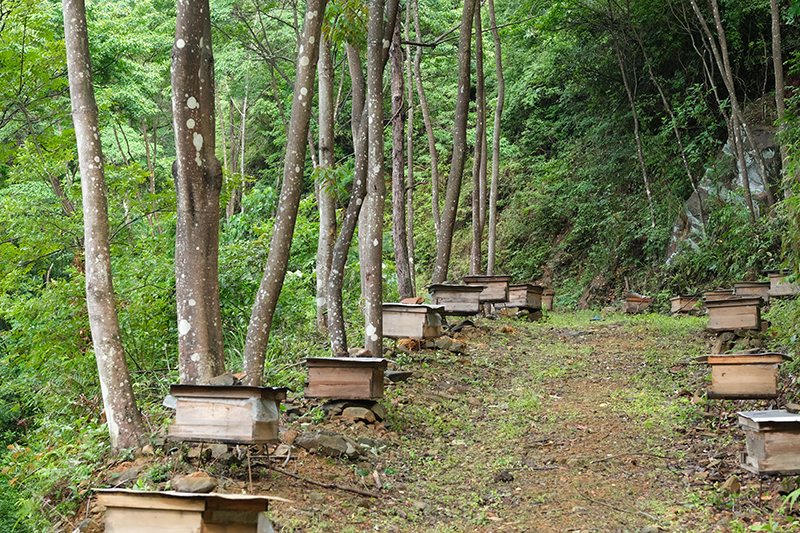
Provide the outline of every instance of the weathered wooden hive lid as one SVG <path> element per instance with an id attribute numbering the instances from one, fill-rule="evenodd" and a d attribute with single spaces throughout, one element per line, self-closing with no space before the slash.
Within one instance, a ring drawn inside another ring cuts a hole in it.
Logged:
<path id="1" fill-rule="evenodd" d="M 472 285 L 450 284 L 430 284 L 425 287 L 429 292 L 442 291 L 467 292 L 481 292 L 488 287 L 485 285 Z"/>
<path id="2" fill-rule="evenodd" d="M 345 357 L 307 357 L 305 360 L 307 366 L 320 367 L 372 367 L 385 369 L 388 366 L 389 360 L 384 358 L 367 358 Z"/>
<path id="3" fill-rule="evenodd" d="M 555 291 L 551 289 L 544 289 L 543 291 L 543 295 L 548 296 L 553 296 L 555 295 Z"/>
<path id="4" fill-rule="evenodd" d="M 469 276 L 464 276 L 463 279 L 465 283 L 470 284 L 476 283 L 497 282 L 510 282 L 512 276 L 506 275 L 473 275 Z"/>
<path id="5" fill-rule="evenodd" d="M 428 311 L 439 312 L 443 311 L 445 307 L 441 305 L 417 304 L 407 304 L 391 302 L 384 302 L 381 307 L 384 311 L 388 310 L 401 311 L 412 313 L 427 313 Z"/>
<path id="6" fill-rule="evenodd" d="M 136 507 L 136 500 L 140 501 L 145 508 L 151 508 L 153 499 L 163 498 L 168 501 L 172 500 L 176 502 L 198 500 L 228 502 L 252 502 L 257 503 L 262 502 L 266 505 L 270 501 L 276 501 L 286 503 L 292 503 L 294 501 L 280 497 L 267 495 L 260 495 L 225 493 L 195 493 L 171 491 L 143 491 L 130 489 L 112 488 L 93 488 L 94 493 L 104 496 L 106 506 L 117 506 L 125 502 L 130 507 Z"/>
<path id="7" fill-rule="evenodd" d="M 769 288 L 771 282 L 740 282 L 734 283 L 734 292 L 738 288 Z"/>
<path id="8" fill-rule="evenodd" d="M 237 385 L 229 386 L 203 385 L 171 384 L 170 387 L 170 395 L 177 397 L 205 397 L 212 396 L 218 398 L 247 399 L 256 397 L 261 398 L 281 400 L 285 399 L 288 388 L 284 387 L 258 387 Z"/>
<path id="9" fill-rule="evenodd" d="M 782 276 L 786 275 L 791 274 L 791 270 L 789 269 L 764 269 L 766 270 L 762 270 L 762 273 L 766 275 L 772 276 L 777 275 Z"/>
<path id="10" fill-rule="evenodd" d="M 542 286 L 529 283 L 523 283 L 521 284 L 517 284 L 509 285 L 509 290 L 525 290 L 536 293 L 541 294 L 544 292 L 544 288 Z"/>
<path id="11" fill-rule="evenodd" d="M 685 294 L 681 294 L 679 295 L 675 295 L 670 298 L 671 301 L 674 301 L 680 299 L 695 300 L 699 300 L 702 296 L 701 294 L 689 295 Z"/>
<path id="12" fill-rule="evenodd" d="M 744 352 L 743 353 L 721 354 L 709 354 L 696 357 L 694 360 L 700 363 L 717 364 L 748 364 L 771 363 L 779 363 L 785 361 L 793 361 L 789 355 L 783 353 L 773 352 L 752 353 Z"/>
<path id="13" fill-rule="evenodd" d="M 764 302 L 760 296 L 733 296 L 731 297 L 719 300 L 707 301 L 705 305 L 709 308 L 724 307 L 749 306 L 752 305 L 760 305 Z"/>
<path id="14" fill-rule="evenodd" d="M 800 424 L 800 414 L 787 412 L 786 410 L 763 410 L 761 411 L 747 411 L 737 412 L 739 419 L 739 424 L 751 427 L 755 426 L 758 427 L 763 424 L 767 425 L 776 424 L 786 424 L 784 423 Z"/>

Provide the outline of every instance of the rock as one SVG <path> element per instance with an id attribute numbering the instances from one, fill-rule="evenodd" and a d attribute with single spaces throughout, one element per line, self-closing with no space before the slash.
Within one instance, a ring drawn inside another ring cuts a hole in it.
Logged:
<path id="1" fill-rule="evenodd" d="M 162 446 L 166 443 L 167 433 L 166 429 L 162 426 L 152 435 L 151 440 L 154 446 Z"/>
<path id="2" fill-rule="evenodd" d="M 736 475 L 732 475 L 720 486 L 719 490 L 727 494 L 732 495 L 739 494 L 741 489 L 741 483 Z"/>
<path id="3" fill-rule="evenodd" d="M 189 449 L 187 453 L 187 458 L 192 459 L 198 459 L 204 461 L 210 459 L 211 455 L 211 452 L 209 448 L 201 445 L 197 445 Z"/>
<path id="4" fill-rule="evenodd" d="M 738 328 L 733 331 L 733 334 L 737 337 L 748 338 L 752 336 L 752 332 L 751 330 Z"/>
<path id="5" fill-rule="evenodd" d="M 368 509 L 372 507 L 372 503 L 369 499 L 365 498 L 360 498 L 355 501 L 357 507 L 365 509 Z"/>
<path id="6" fill-rule="evenodd" d="M 370 358 L 374 356 L 371 351 L 367 349 L 363 348 L 351 348 L 348 353 L 350 357 L 365 358 Z"/>
<path id="7" fill-rule="evenodd" d="M 416 305 L 423 304 L 425 300 L 424 297 L 409 297 L 411 298 L 406 298 L 401 300 L 400 303 L 405 304 L 409 304 Z"/>
<path id="8" fill-rule="evenodd" d="M 405 382 L 411 377 L 413 373 L 409 371 L 386 370 L 384 373 L 384 376 L 387 380 L 395 383 L 400 382 Z"/>
<path id="9" fill-rule="evenodd" d="M 356 441 L 360 446 L 367 448 L 373 448 L 377 445 L 376 444 L 372 439 L 365 437 L 358 437 L 357 436 Z"/>
<path id="10" fill-rule="evenodd" d="M 331 401 L 327 402 L 321 406 L 325 412 L 327 417 L 337 416 L 341 414 L 349 402 L 340 400 L 338 401 Z"/>
<path id="11" fill-rule="evenodd" d="M 177 398 L 171 395 L 167 395 L 164 399 L 162 403 L 163 406 L 172 409 L 176 409 L 177 407 Z"/>
<path id="12" fill-rule="evenodd" d="M 473 407 L 477 407 L 481 405 L 482 405 L 482 400 L 478 398 L 474 397 L 468 397 L 466 401 L 467 404 Z"/>
<path id="13" fill-rule="evenodd" d="M 449 337 L 445 336 L 436 340 L 435 344 L 436 348 L 441 350 L 445 350 L 449 349 L 452 345 L 454 341 Z"/>
<path id="14" fill-rule="evenodd" d="M 212 443 L 209 447 L 211 454 L 212 459 L 217 459 L 224 454 L 228 452 L 228 445 L 220 443 Z"/>
<path id="15" fill-rule="evenodd" d="M 366 421 L 368 423 L 372 423 L 376 422 L 376 417 L 374 413 L 369 409 L 362 407 L 348 407 L 342 411 L 342 417 L 353 421 L 362 420 Z"/>
<path id="16" fill-rule="evenodd" d="M 726 352 L 731 349 L 736 336 L 733 332 L 724 332 L 719 334 L 715 342 L 715 344 L 712 350 L 712 354 L 721 354 Z"/>
<path id="17" fill-rule="evenodd" d="M 240 385 L 241 383 L 232 373 L 228 372 L 221 375 L 211 378 L 208 385 L 217 386 L 229 386 Z"/>
<path id="18" fill-rule="evenodd" d="M 215 489 L 218 484 L 218 480 L 204 472 L 199 471 L 185 476 L 181 475 L 177 476 L 171 480 L 171 484 L 174 490 L 179 492 L 198 493 L 209 493 Z"/>
<path id="19" fill-rule="evenodd" d="M 325 456 L 336 457 L 340 457 L 345 456 L 350 459 L 356 459 L 360 454 L 359 446 L 352 440 L 344 437 L 333 432 L 326 431 L 324 432 L 311 432 L 305 433 L 298 437 L 295 443 L 299 446 L 307 450 L 312 453 L 318 453 Z"/>
<path id="20" fill-rule="evenodd" d="M 273 452 L 272 455 L 278 457 L 286 457 L 291 451 L 291 445 L 282 443 L 283 444 L 279 444 Z"/>
<path id="21" fill-rule="evenodd" d="M 294 443 L 298 436 L 298 431 L 291 429 L 281 433 L 280 438 L 282 442 L 290 445 Z"/>
<path id="22" fill-rule="evenodd" d="M 602 308 L 601 313 L 603 316 L 607 316 L 614 313 L 618 311 L 618 308 L 614 306 L 607 306 Z"/>
<path id="23" fill-rule="evenodd" d="M 372 405 L 369 406 L 369 408 L 375 415 L 378 420 L 382 421 L 386 419 L 388 415 L 388 411 L 385 406 L 377 402 L 372 402 Z"/>
<path id="24" fill-rule="evenodd" d="M 509 482 L 514 481 L 514 476 L 507 470 L 503 470 L 494 476 L 494 482 Z"/>
<path id="25" fill-rule="evenodd" d="M 298 417 L 302 416 L 302 410 L 300 406 L 294 405 L 286 405 L 284 413 L 288 417 Z"/>
<path id="26" fill-rule="evenodd" d="M 451 327 L 450 330 L 451 333 L 456 333 L 468 326 L 470 327 L 474 327 L 474 323 L 472 321 L 468 320 L 464 320 L 458 324 Z"/>
<path id="27" fill-rule="evenodd" d="M 418 511 L 422 511 L 428 508 L 429 507 L 427 503 L 421 500 L 413 500 L 410 502 L 414 510 Z"/>
<path id="28" fill-rule="evenodd" d="M 309 498 L 312 502 L 317 503 L 323 503 L 326 499 L 326 495 L 319 492 L 310 492 L 309 494 Z"/>
<path id="29" fill-rule="evenodd" d="M 465 349 L 465 345 L 462 343 L 458 341 L 454 341 L 449 348 L 449 352 L 450 351 L 454 353 L 463 353 Z"/>
<path id="30" fill-rule="evenodd" d="M 155 453 L 154 449 L 152 445 L 149 444 L 144 446 L 140 449 L 137 449 L 134 455 L 137 457 L 146 457 L 153 456 Z"/>
<path id="31" fill-rule="evenodd" d="M 532 322 L 541 320 L 544 316 L 542 311 L 540 310 L 536 310 L 529 313 L 527 319 Z"/>
<path id="32" fill-rule="evenodd" d="M 72 533 L 101 533 L 105 529 L 99 525 L 101 524 L 90 518 L 82 521 L 78 523 L 75 529 Z"/>
<path id="33" fill-rule="evenodd" d="M 137 479 L 144 470 L 147 465 L 141 465 L 139 466 L 134 466 L 121 471 L 117 474 L 110 474 L 108 477 L 109 482 L 115 486 L 119 486 L 131 481 Z"/>
<path id="34" fill-rule="evenodd" d="M 436 347 L 436 343 L 433 341 L 427 341 L 424 346 L 426 350 L 427 349 L 433 349 Z"/>

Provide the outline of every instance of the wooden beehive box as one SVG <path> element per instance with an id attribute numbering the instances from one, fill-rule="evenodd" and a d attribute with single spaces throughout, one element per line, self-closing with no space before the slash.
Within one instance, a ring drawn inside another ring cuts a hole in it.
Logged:
<path id="1" fill-rule="evenodd" d="M 468 285 L 485 286 L 479 297 L 481 303 L 503 303 L 508 302 L 509 294 L 509 283 L 512 277 L 504 275 L 474 275 L 463 277 L 464 283 Z"/>
<path id="2" fill-rule="evenodd" d="M 175 423 L 170 426 L 168 436 L 169 440 L 230 443 L 237 444 L 262 444 L 279 442 L 279 433 L 278 428 L 280 419 L 279 404 L 286 396 L 286 388 L 234 386 L 188 385 L 171 385 L 169 394 L 176 399 L 176 412 Z"/>
<path id="3" fill-rule="evenodd" d="M 787 282 L 786 277 L 791 273 L 787 270 L 783 270 L 781 271 L 768 271 L 767 274 L 770 280 L 770 284 L 769 295 L 772 297 L 781 297 L 797 295 L 800 291 L 800 283 L 795 282 L 791 283 Z"/>
<path id="4" fill-rule="evenodd" d="M 623 303 L 623 312 L 628 313 L 636 313 L 649 308 L 652 303 L 652 298 L 647 296 L 638 295 L 638 294 L 629 293 L 626 297 L 626 299 Z"/>
<path id="5" fill-rule="evenodd" d="M 523 284 L 509 285 L 509 293 L 508 304 L 502 304 L 506 307 L 513 307 L 522 309 L 537 310 L 542 309 L 542 301 L 543 287 L 536 285 L 527 283 Z"/>
<path id="6" fill-rule="evenodd" d="M 740 466 L 749 471 L 760 474 L 795 474 L 800 473 L 800 414 L 789 413 L 784 410 L 767 410 L 763 411 L 745 411 L 737 413 L 739 426 L 744 430 L 746 438 L 746 455 Z"/>
<path id="7" fill-rule="evenodd" d="M 670 298 L 671 308 L 671 313 L 675 314 L 678 313 L 687 313 L 700 305 L 700 295 L 677 295 Z"/>
<path id="8" fill-rule="evenodd" d="M 757 330 L 761 328 L 760 310 L 762 302 L 761 297 L 732 297 L 724 300 L 712 301 L 706 301 L 709 317 L 709 324 L 707 328 L 710 331 L 732 331 L 736 329 L 753 329 Z"/>
<path id="9" fill-rule="evenodd" d="M 436 284 L 432 284 L 427 287 L 430 293 L 432 304 L 444 307 L 444 315 L 457 315 L 466 316 L 478 314 L 481 309 L 480 295 L 486 286 L 479 285 Z"/>
<path id="10" fill-rule="evenodd" d="M 136 533 L 147 532 L 170 533 L 273 533 L 272 525 L 265 514 L 270 500 L 289 501 L 281 498 L 266 496 L 215 493 L 209 494 L 185 493 L 169 491 L 163 492 L 153 492 L 124 489 L 96 489 L 98 504 L 106 507 L 105 533 Z"/>
<path id="11" fill-rule="evenodd" d="M 780 362 L 791 359 L 784 354 L 774 353 L 751 354 L 739 353 L 737 354 L 723 354 L 707 356 L 706 361 L 711 367 L 712 382 L 707 392 L 708 398 L 740 399 L 769 399 L 778 397 L 778 371 Z"/>
<path id="12" fill-rule="evenodd" d="M 554 304 L 555 290 L 545 289 L 542 294 L 542 308 L 547 311 L 554 311 Z"/>
<path id="13" fill-rule="evenodd" d="M 761 297 L 764 303 L 768 303 L 769 299 L 770 282 L 743 282 L 734 284 L 734 295 L 738 297 Z"/>
<path id="14" fill-rule="evenodd" d="M 442 321 L 439 313 L 444 311 L 444 306 L 433 306 L 414 304 L 390 303 L 383 303 L 382 311 L 383 319 L 383 336 L 393 338 L 411 338 L 415 339 L 436 338 L 442 336 Z"/>
<path id="15" fill-rule="evenodd" d="M 707 302 L 717 301 L 729 299 L 735 295 L 733 289 L 718 289 L 716 290 L 708 291 L 704 292 L 704 297 Z"/>
<path id="16" fill-rule="evenodd" d="M 311 398 L 376 400 L 382 398 L 384 393 L 384 372 L 389 362 L 382 358 L 365 358 L 332 357 L 328 358 L 305 358 L 309 374 L 309 383 L 305 390 L 305 396 Z"/>

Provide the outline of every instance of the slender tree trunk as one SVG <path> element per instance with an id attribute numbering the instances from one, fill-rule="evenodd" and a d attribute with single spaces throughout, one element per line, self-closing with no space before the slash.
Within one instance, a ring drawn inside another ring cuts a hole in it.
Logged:
<path id="1" fill-rule="evenodd" d="M 414 251 L 414 215 L 413 194 L 415 185 L 414 168 L 414 148 L 413 144 L 414 136 L 413 124 L 414 120 L 414 86 L 412 52 L 411 45 L 406 46 L 406 74 L 407 104 L 408 114 L 407 135 L 406 139 L 407 151 L 406 200 L 406 232 L 409 268 L 412 292 L 411 297 L 415 296 L 416 290 Z M 405 40 L 410 43 L 411 5 L 406 5 Z"/>
<path id="2" fill-rule="evenodd" d="M 409 265 L 409 255 L 407 245 L 406 220 L 406 202 L 405 191 L 406 187 L 404 171 L 404 150 L 405 122 L 403 52 L 401 46 L 401 39 L 400 24 L 396 23 L 390 50 L 392 112 L 392 222 L 394 253 L 400 299 L 409 298 L 414 294 Z"/>
<path id="3" fill-rule="evenodd" d="M 642 39 L 635 27 L 632 20 L 629 19 L 632 32 L 643 55 L 648 71 L 651 80 L 659 93 L 663 106 L 669 117 L 678 146 L 686 173 L 694 193 L 697 196 L 702 230 L 704 236 L 706 233 L 706 224 L 703 199 L 697 187 L 696 181 L 692 173 L 684 145 L 683 145 L 676 118 L 666 97 L 662 87 L 654 72 Z"/>
<path id="4" fill-rule="evenodd" d="M 643 147 L 640 130 L 640 124 L 633 91 L 627 76 L 623 57 L 623 53 L 614 26 L 614 17 L 611 5 L 609 3 L 609 18 L 612 41 L 616 55 L 626 93 L 630 104 L 634 123 L 634 134 L 637 147 L 637 155 L 642 172 L 651 220 L 651 227 L 655 227 L 655 215 L 649 178 L 644 157 Z"/>
<path id="5" fill-rule="evenodd" d="M 472 228 L 473 238 L 471 251 L 470 274 L 474 275 L 482 273 L 482 253 L 483 225 L 485 194 L 485 173 L 481 174 L 484 167 L 486 126 L 485 83 L 483 71 L 483 42 L 480 5 L 478 2 L 474 11 L 475 39 L 476 93 L 476 130 L 473 156 L 472 181 Z"/>
<path id="6" fill-rule="evenodd" d="M 245 155 L 246 121 L 248 103 L 249 83 L 249 76 L 246 76 L 245 93 L 241 113 L 240 136 L 240 151 L 239 155 L 240 161 L 239 167 L 240 177 L 240 182 L 244 185 L 245 179 L 245 166 L 244 159 Z M 238 197 L 238 187 L 231 187 L 230 197 L 226 206 L 226 219 L 230 220 L 235 212 L 236 205 Z"/>
<path id="7" fill-rule="evenodd" d="M 422 46 L 417 46 L 414 61 L 414 67 L 416 82 L 416 86 L 428 142 L 429 154 L 431 162 L 431 195 L 432 213 L 434 228 L 438 237 L 441 222 L 439 192 L 440 182 L 438 167 L 438 153 L 436 148 L 432 122 L 422 81 L 421 68 L 421 58 Z M 413 12 L 416 35 L 418 40 L 422 34 L 420 26 L 418 8 L 418 0 L 413 0 Z"/>
<path id="8" fill-rule="evenodd" d="M 781 44 L 780 17 L 780 11 L 779 0 L 770 0 L 771 10 L 772 44 L 772 50 L 774 74 L 775 78 L 775 94 L 778 134 L 778 138 L 780 142 L 780 150 L 782 166 L 782 174 L 784 178 L 788 168 L 788 148 L 786 140 L 784 139 L 785 125 L 784 119 L 785 117 L 785 85 L 783 67 Z M 786 184 L 782 184 L 786 195 L 791 191 L 791 187 L 787 187 Z"/>
<path id="9" fill-rule="evenodd" d="M 379 358 L 382 354 L 382 299 L 383 294 L 382 275 L 383 221 L 385 192 L 384 171 L 383 102 L 383 76 L 384 68 L 383 53 L 384 31 L 384 0 L 370 0 L 369 7 L 367 50 L 367 102 L 368 124 L 368 163 L 366 208 L 364 220 L 366 224 L 362 231 L 366 238 L 367 252 L 362 258 L 362 268 L 365 274 L 365 348 Z"/>
<path id="10" fill-rule="evenodd" d="M 487 275 L 494 275 L 496 255 L 497 198 L 498 196 L 500 159 L 500 139 L 501 121 L 504 104 L 505 92 L 505 84 L 501 58 L 502 54 L 500 37 L 496 22 L 494 4 L 493 0 L 488 0 L 490 24 L 494 42 L 497 83 L 497 100 L 495 109 L 492 150 L 492 174 L 489 198 L 487 260 Z"/>
<path id="11" fill-rule="evenodd" d="M 327 284 L 331 266 L 332 254 L 336 228 L 335 195 L 333 186 L 325 179 L 317 179 L 315 186 L 319 216 L 319 231 L 316 264 L 316 324 L 319 332 L 328 333 L 326 312 L 327 305 Z M 318 64 L 319 92 L 319 165 L 325 171 L 332 171 L 335 165 L 334 152 L 334 106 L 333 96 L 334 70 L 330 38 L 323 37 L 320 42 L 320 52 Z M 327 175 L 323 172 L 321 176 Z"/>
<path id="12" fill-rule="evenodd" d="M 752 200 L 751 191 L 739 125 L 738 114 L 739 106 L 732 75 L 727 50 L 727 45 L 716 0 L 712 0 L 712 6 L 719 42 L 719 48 L 717 45 L 696 0 L 689 0 L 708 42 L 729 94 L 732 113 L 731 121 L 732 137 L 734 141 L 734 148 L 737 154 L 740 175 L 745 195 L 745 202 L 747 206 L 751 223 L 755 223 L 755 210 Z"/>
<path id="13" fill-rule="evenodd" d="M 465 0 L 462 12 L 458 50 L 458 91 L 455 109 L 453 143 L 453 153 L 440 229 L 437 235 L 437 251 L 432 283 L 442 283 L 447 279 L 449 266 L 453 232 L 461 187 L 466 150 L 466 132 L 470 91 L 470 69 L 472 25 L 476 0 Z"/>
<path id="14" fill-rule="evenodd" d="M 220 195 L 223 177 L 221 166 L 215 155 L 214 73 L 208 0 L 196 2 L 178 2 L 176 37 L 172 52 L 173 120 L 177 158 L 172 168 L 177 194 L 177 212 L 175 262 L 177 314 L 179 339 L 179 370 L 181 383 L 204 384 L 225 370 L 219 296 L 218 264 Z"/>
<path id="15" fill-rule="evenodd" d="M 115 305 L 111 268 L 108 215 L 103 159 L 99 133 L 98 113 L 93 90 L 85 7 L 83 0 L 64 0 L 63 6 L 69 85 L 74 124 L 77 142 L 83 199 L 85 255 L 86 298 L 90 324 L 112 451 L 116 453 L 122 449 L 139 447 L 146 442 L 144 425 L 136 403 L 131 383 Z"/>
<path id="16" fill-rule="evenodd" d="M 261 386 L 267 345 L 275 309 L 284 280 L 302 189 L 308 132 L 321 29 L 326 4 L 326 0 L 310 0 L 306 5 L 305 21 L 298 48 L 298 60 L 283 175 L 283 180 L 273 234 L 264 274 L 255 300 L 247 334 L 243 364 L 246 374 L 246 385 Z"/>
<path id="17" fill-rule="evenodd" d="M 342 292 L 345 268 L 348 254 L 366 193 L 367 161 L 367 128 L 365 124 L 366 84 L 363 73 L 359 53 L 354 46 L 347 44 L 346 48 L 351 79 L 352 88 L 351 130 L 354 141 L 354 155 L 355 159 L 353 185 L 350 198 L 332 254 L 331 268 L 328 280 L 328 326 L 331 348 L 334 354 L 343 355 L 347 353 L 348 346 L 344 321 Z"/>

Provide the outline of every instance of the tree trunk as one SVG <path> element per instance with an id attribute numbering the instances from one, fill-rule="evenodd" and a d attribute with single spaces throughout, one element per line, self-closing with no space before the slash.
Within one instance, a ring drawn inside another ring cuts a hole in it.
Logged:
<path id="1" fill-rule="evenodd" d="M 93 90 L 85 7 L 83 0 L 64 0 L 63 8 L 69 84 L 73 119 L 77 143 L 83 200 L 85 255 L 86 298 L 92 337 L 111 445 L 113 454 L 125 449 L 138 447 L 146 442 L 144 425 L 136 403 L 130 378 L 115 305 L 111 268 L 108 213 L 102 150 L 99 135 L 98 113 Z"/>
<path id="2" fill-rule="evenodd" d="M 406 220 L 406 187 L 404 171 L 404 146 L 405 124 L 403 52 L 401 46 L 400 24 L 396 23 L 390 51 L 392 110 L 392 222 L 394 253 L 400 299 L 408 298 L 414 295 L 409 264 L 409 255 L 407 245 Z"/>
<path id="3" fill-rule="evenodd" d="M 215 115 L 213 54 L 211 44 L 211 29 L 208 0 L 197 2 L 178 2 L 176 37 L 172 52 L 173 119 L 177 158 L 172 168 L 177 194 L 176 246 L 175 253 L 176 293 L 179 342 L 179 371 L 181 383 L 204 384 L 225 370 L 219 296 L 218 265 L 220 193 L 223 179 L 222 168 L 215 154 Z"/>
<path id="4" fill-rule="evenodd" d="M 437 237 L 439 233 L 441 220 L 439 193 L 440 181 L 438 169 L 438 153 L 436 148 L 432 122 L 428 107 L 421 74 L 421 55 L 422 47 L 418 45 L 414 59 L 414 67 L 416 82 L 416 86 L 428 142 L 429 154 L 431 162 L 431 196 L 432 214 L 434 227 Z M 418 0 L 414 0 L 413 7 L 413 11 L 416 35 L 418 40 L 422 34 L 420 26 L 418 8 Z"/>
<path id="5" fill-rule="evenodd" d="M 483 218 L 485 214 L 485 175 L 482 171 L 485 160 L 484 142 L 486 135 L 486 106 L 485 83 L 483 71 L 483 42 L 480 4 L 478 3 L 474 11 L 475 37 L 476 91 L 476 129 L 473 159 L 472 179 L 473 183 L 472 198 L 472 228 L 473 238 L 471 251 L 470 274 L 475 275 L 482 273 L 482 258 Z"/>
<path id="6" fill-rule="evenodd" d="M 365 305 L 364 315 L 365 321 L 365 347 L 377 357 L 382 356 L 382 268 L 383 220 L 385 191 L 384 172 L 383 101 L 383 74 L 384 68 L 383 53 L 384 31 L 384 0 L 370 0 L 369 5 L 367 52 L 367 80 L 368 152 L 366 209 L 364 219 L 365 225 L 360 232 L 365 235 L 366 253 L 361 259 L 362 269 L 364 273 Z"/>
<path id="7" fill-rule="evenodd" d="M 494 42 L 497 83 L 497 101 L 495 109 L 493 136 L 492 161 L 492 174 L 489 198 L 487 258 L 487 274 L 493 276 L 496 256 L 496 242 L 497 202 L 499 182 L 500 147 L 500 132 L 505 93 L 505 83 L 502 69 L 501 52 L 501 43 L 496 21 L 493 0 L 488 0 L 490 24 Z"/>
<path id="8" fill-rule="evenodd" d="M 406 108 L 408 109 L 407 122 L 407 135 L 406 139 L 407 151 L 406 202 L 406 231 L 409 271 L 411 281 L 412 297 L 416 294 L 415 266 L 414 257 L 414 215 L 413 194 L 415 185 L 414 168 L 414 148 L 413 144 L 414 134 L 413 126 L 414 118 L 413 96 L 414 92 L 413 66 L 411 46 L 407 44 L 406 51 L 406 64 L 407 72 L 406 76 L 407 102 Z M 407 5 L 406 11 L 405 40 L 410 43 L 411 7 Z"/>
<path id="9" fill-rule="evenodd" d="M 318 43 L 327 0 L 310 0 L 306 5 L 305 21 L 298 48 L 298 58 L 284 168 L 283 179 L 273 234 L 264 274 L 254 303 L 245 344 L 245 352 L 243 362 L 247 385 L 261 386 L 268 340 L 275 309 L 284 280 L 302 189 L 310 114 L 319 47 Z"/>
<path id="10" fill-rule="evenodd" d="M 335 197 L 334 188 L 326 180 L 318 178 L 315 185 L 319 216 L 319 226 L 318 247 L 316 261 L 316 320 L 317 330 L 323 333 L 328 331 L 325 311 L 327 306 L 327 284 L 329 275 L 336 228 Z M 334 154 L 334 111 L 335 107 L 333 99 L 334 68 L 331 48 L 332 44 L 329 38 L 323 37 L 320 42 L 320 52 L 318 64 L 319 92 L 319 164 L 323 171 L 319 176 L 326 176 L 325 171 L 332 171 L 335 165 Z"/>
<path id="11" fill-rule="evenodd" d="M 453 232 L 461 187 L 466 150 L 466 131 L 469 106 L 470 86 L 470 68 L 472 24 L 476 0 L 465 0 L 462 12 L 458 50 L 458 91 L 455 109 L 452 160 L 448 179 L 444 209 L 439 232 L 437 234 L 437 252 L 432 283 L 442 283 L 447 279 L 448 273 Z"/>
<path id="12" fill-rule="evenodd" d="M 647 169 L 644 157 L 643 148 L 641 137 L 639 119 L 635 101 L 635 95 L 627 76 L 624 62 L 623 53 L 614 28 L 614 15 L 609 4 L 609 19 L 612 42 L 616 55 L 622 78 L 623 83 L 631 108 L 634 124 L 634 133 L 637 149 L 637 155 L 642 172 L 645 189 L 651 220 L 651 227 L 655 227 L 655 214 Z"/>
<path id="13" fill-rule="evenodd" d="M 773 65 L 775 80 L 775 94 L 778 134 L 778 138 L 780 142 L 780 150 L 782 166 L 782 174 L 785 174 L 788 168 L 788 149 L 786 140 L 783 138 L 785 130 L 785 125 L 784 121 L 785 113 L 785 85 L 783 67 L 781 44 L 780 19 L 780 11 L 779 0 L 770 0 L 771 10 L 772 46 Z M 791 187 L 787 187 L 783 183 L 784 189 L 787 193 L 791 191 Z"/>
<path id="14" fill-rule="evenodd" d="M 352 87 L 351 130 L 354 141 L 354 155 L 355 159 L 353 185 L 350 198 L 341 227 L 339 235 L 334 246 L 327 289 L 328 299 L 328 327 L 332 352 L 337 355 L 346 354 L 348 347 L 344 322 L 342 293 L 345 265 L 366 192 L 367 160 L 367 129 L 365 123 L 366 83 L 364 78 L 358 50 L 348 43 L 346 47 Z"/>
<path id="15" fill-rule="evenodd" d="M 732 75 L 727 50 L 727 44 L 716 0 L 712 0 L 712 5 L 719 42 L 719 48 L 717 45 L 696 0 L 689 0 L 708 42 L 729 94 L 732 112 L 730 133 L 733 140 L 739 166 L 739 170 L 745 195 L 745 202 L 747 206 L 751 223 L 755 223 L 755 213 L 747 170 L 739 125 L 738 112 L 739 106 Z"/>

